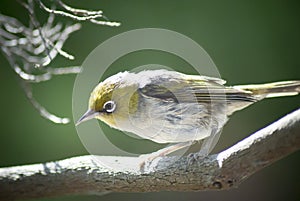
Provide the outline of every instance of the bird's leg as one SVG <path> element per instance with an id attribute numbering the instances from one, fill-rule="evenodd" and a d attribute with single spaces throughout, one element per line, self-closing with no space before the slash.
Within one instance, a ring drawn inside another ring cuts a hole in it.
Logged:
<path id="1" fill-rule="evenodd" d="M 194 143 L 190 141 L 188 142 L 184 142 L 172 145 L 169 146 L 152 153 L 148 154 L 142 155 L 139 157 L 143 159 L 139 165 L 141 171 L 145 171 L 145 169 L 148 169 L 153 161 L 158 158 L 161 157 L 165 156 L 176 151 L 184 148 L 189 146 L 193 144 Z"/>
<path id="2" fill-rule="evenodd" d="M 221 132 L 221 130 L 213 129 L 211 135 L 207 138 L 202 141 L 201 147 L 200 151 L 196 153 L 192 153 L 188 155 L 189 159 L 189 164 L 190 164 L 209 155 L 209 154 L 215 146 L 217 143 L 219 139 Z"/>

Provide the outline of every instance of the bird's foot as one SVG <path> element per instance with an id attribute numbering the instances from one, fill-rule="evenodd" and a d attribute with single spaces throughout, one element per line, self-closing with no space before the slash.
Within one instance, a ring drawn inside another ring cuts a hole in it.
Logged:
<path id="1" fill-rule="evenodd" d="M 204 154 L 200 152 L 196 152 L 198 153 L 190 153 L 188 156 L 188 163 L 187 165 L 189 166 L 199 161 L 204 159 L 207 155 L 208 154 Z"/>

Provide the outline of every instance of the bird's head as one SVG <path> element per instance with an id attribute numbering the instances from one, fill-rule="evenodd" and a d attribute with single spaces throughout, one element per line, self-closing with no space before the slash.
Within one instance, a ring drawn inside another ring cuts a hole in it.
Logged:
<path id="1" fill-rule="evenodd" d="M 119 121 L 125 120 L 129 118 L 129 115 L 136 112 L 138 105 L 138 98 L 137 85 L 133 83 L 128 83 L 123 78 L 125 73 L 120 73 L 108 78 L 102 82 L 97 85 L 93 90 L 90 96 L 88 109 L 84 115 L 77 121 L 76 126 L 83 122 L 94 118 L 98 119 L 104 122 L 112 127 L 118 128 L 117 123 Z"/>

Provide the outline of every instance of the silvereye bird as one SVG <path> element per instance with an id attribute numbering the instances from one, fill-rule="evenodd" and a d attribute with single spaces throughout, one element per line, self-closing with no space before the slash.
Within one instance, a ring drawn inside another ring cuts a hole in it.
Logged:
<path id="1" fill-rule="evenodd" d="M 78 121 L 77 125 L 87 120 L 94 118 L 101 120 L 110 126 L 119 130 L 131 132 L 144 139 L 148 139 L 157 143 L 171 143 L 174 144 L 157 152 L 156 156 L 162 156 L 170 153 L 187 146 L 194 142 L 202 140 L 200 154 L 204 156 L 208 155 L 218 140 L 222 128 L 231 114 L 265 98 L 295 95 L 299 94 L 300 90 L 300 81 L 286 81 L 264 84 L 260 84 L 233 86 L 224 86 L 225 82 L 224 80 L 217 78 L 195 75 L 188 75 L 174 71 L 160 70 L 148 70 L 137 73 L 127 72 L 121 72 L 112 76 L 101 82 L 95 87 L 90 96 L 88 110 Z"/>

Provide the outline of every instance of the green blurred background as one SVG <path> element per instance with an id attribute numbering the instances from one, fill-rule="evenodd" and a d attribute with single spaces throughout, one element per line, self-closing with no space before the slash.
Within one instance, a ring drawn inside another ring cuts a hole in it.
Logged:
<path id="1" fill-rule="evenodd" d="M 300 19 L 300 2 L 287 0 L 277 1 L 201 1 L 155 0 L 149 1 L 143 0 L 129 1 L 115 0 L 89 0 L 83 1 L 66 1 L 74 6 L 90 9 L 103 9 L 106 16 L 111 20 L 121 21 L 123 26 L 116 28 L 98 26 L 84 22 L 81 30 L 73 34 L 64 47 L 65 50 L 76 56 L 76 60 L 71 62 L 58 57 L 52 64 L 53 67 L 76 65 L 80 65 L 88 54 L 99 44 L 109 38 L 125 31 L 140 28 L 160 28 L 169 29 L 186 35 L 201 45 L 209 54 L 217 66 L 222 77 L 227 80 L 229 85 L 252 83 L 258 83 L 281 80 L 300 79 Z M 0 167 L 26 164 L 37 163 L 88 154 L 77 135 L 73 122 L 67 125 L 56 125 L 40 117 L 25 97 L 15 74 L 4 57 L 0 54 L 0 86 L 2 111 L 0 115 L 1 126 L 0 155 Z M 189 200 L 300 200 L 300 179 L 299 168 L 300 151 L 289 156 L 256 174 L 243 183 L 239 188 L 228 191 L 217 191 L 190 193 L 184 192 L 136 193 L 113 193 L 102 196 L 73 196 L 40 200 L 58 201 L 83 200 L 91 201 L 96 200 L 153 200 L 157 199 L 174 201 Z M 224 149 L 300 106 L 300 96 L 265 100 L 235 114 L 224 128 L 222 136 L 215 151 Z M 33 88 L 36 99 L 50 111 L 56 114 L 72 117 L 72 92 L 75 75 L 69 75 L 54 78 L 49 82 L 37 84 Z M 156 63 L 178 68 L 185 65 L 181 60 L 173 56 L 148 51 L 128 55 L 115 63 L 114 72 L 149 63 Z M 10 0 L 1 0 L 0 13 L 16 17 L 24 23 L 28 20 L 27 14 L 19 4 Z M 132 139 L 117 132 L 110 131 L 112 140 L 117 144 L 132 144 Z M 150 146 L 158 146 L 145 141 Z M 180 71 L 186 72 L 184 68 Z"/>

